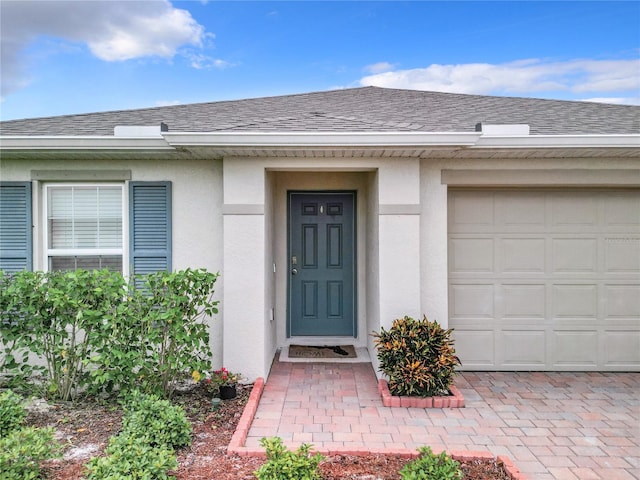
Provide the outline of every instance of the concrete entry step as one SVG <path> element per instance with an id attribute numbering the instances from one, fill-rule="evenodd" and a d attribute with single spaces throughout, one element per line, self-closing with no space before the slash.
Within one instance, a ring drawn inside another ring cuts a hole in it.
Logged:
<path id="1" fill-rule="evenodd" d="M 367 348 L 363 347 L 352 347 L 354 350 L 355 356 L 346 356 L 337 354 L 333 356 L 329 356 L 325 357 L 319 356 L 314 357 L 310 356 L 307 357 L 303 356 L 291 355 L 290 348 L 292 346 L 286 346 L 281 349 L 278 356 L 279 362 L 292 363 L 370 363 L 371 361 Z M 346 350 L 348 346 L 340 345 L 336 346 Z"/>

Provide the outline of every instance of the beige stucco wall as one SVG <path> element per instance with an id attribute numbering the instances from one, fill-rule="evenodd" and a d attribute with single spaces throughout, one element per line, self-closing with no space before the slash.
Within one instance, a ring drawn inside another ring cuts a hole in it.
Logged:
<path id="1" fill-rule="evenodd" d="M 448 186 L 442 183 L 442 171 L 447 170 L 495 170 L 514 173 L 519 182 L 526 183 L 530 171 L 607 170 L 640 169 L 638 159 L 480 159 L 306 158 L 230 158 L 223 161 L 213 160 L 146 161 L 122 159 L 108 161 L 92 160 L 90 166 L 80 161 L 21 161 L 3 160 L 0 166 L 0 181 L 29 181 L 31 170 L 131 170 L 132 180 L 171 180 L 173 197 L 173 269 L 202 267 L 222 273 L 215 296 L 222 301 L 219 315 L 210 320 L 214 367 L 223 366 L 241 372 L 250 380 L 268 374 L 275 350 L 286 344 L 286 284 L 287 280 L 286 235 L 286 190 L 356 190 L 358 195 L 358 336 L 351 343 L 369 347 L 373 363 L 377 365 L 371 332 L 390 325 L 393 319 L 406 314 L 420 317 L 424 314 L 448 327 L 447 206 Z M 34 240 L 36 267 L 42 267 L 42 249 L 38 242 L 39 216 L 36 211 Z M 35 205 L 39 205 L 39 183 L 35 183 Z"/>
<path id="2" fill-rule="evenodd" d="M 233 158 L 224 161 L 224 199 L 225 295 L 224 363 L 230 369 L 244 369 L 248 378 L 267 375 L 275 350 L 291 342 L 286 336 L 286 314 L 288 266 L 286 255 L 286 191 L 291 190 L 356 190 L 358 194 L 358 335 L 354 338 L 308 339 L 296 337 L 296 341 L 327 341 L 333 343 L 345 342 L 372 348 L 371 332 L 405 314 L 417 315 L 420 311 L 420 219 L 420 165 L 417 159 L 341 158 Z"/>
<path id="3" fill-rule="evenodd" d="M 222 162 L 214 160 L 182 160 L 178 162 L 166 160 L 145 161 L 122 158 L 101 161 L 92 159 L 90 163 L 78 160 L 32 160 L 28 162 L 3 159 L 0 165 L 0 181 L 30 181 L 32 170 L 62 171 L 87 170 L 99 172 L 114 170 L 130 170 L 132 181 L 172 181 L 172 260 L 174 271 L 186 268 L 205 268 L 213 272 L 223 271 L 222 241 Z M 45 266 L 40 238 L 42 229 L 41 196 L 42 186 L 47 182 L 39 181 L 33 183 L 34 209 L 34 268 L 41 269 Z M 224 305 L 221 305 L 220 314 L 209 320 L 211 327 L 211 343 L 214 365 L 222 365 L 222 330 Z M 222 300 L 223 275 L 216 284 L 216 300 Z"/>

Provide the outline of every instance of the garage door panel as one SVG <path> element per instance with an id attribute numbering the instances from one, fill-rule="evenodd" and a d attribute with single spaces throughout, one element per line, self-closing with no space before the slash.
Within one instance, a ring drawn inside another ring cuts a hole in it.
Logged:
<path id="1" fill-rule="evenodd" d="M 501 253 L 501 271 L 507 273 L 531 273 L 544 274 L 545 268 L 546 251 L 544 238 L 503 238 L 499 244 L 499 250 Z"/>
<path id="2" fill-rule="evenodd" d="M 608 323 L 613 319 L 628 319 L 640 325 L 640 284 L 632 284 L 630 285 L 606 285 L 604 288 L 604 303 L 605 317 Z"/>
<path id="3" fill-rule="evenodd" d="M 456 351 L 460 357 L 461 363 L 470 367 L 477 368 L 494 368 L 496 364 L 494 356 L 495 354 L 495 334 L 493 330 L 456 330 L 453 335 Z"/>
<path id="4" fill-rule="evenodd" d="M 517 367 L 525 369 L 536 369 L 543 368 L 546 364 L 546 332 L 543 330 L 536 331 L 530 330 L 506 330 L 499 333 L 498 350 L 499 363 L 507 367 Z"/>
<path id="5" fill-rule="evenodd" d="M 552 347 L 554 367 L 560 369 L 567 369 L 578 368 L 583 369 L 587 367 L 593 368 L 597 366 L 599 353 L 598 345 L 599 335 L 597 330 L 586 331 L 582 330 L 577 330 L 573 331 L 557 331 L 553 332 Z"/>
<path id="6" fill-rule="evenodd" d="M 490 284 L 453 284 L 450 289 L 451 306 L 450 313 L 453 317 L 459 319 L 466 318 L 489 319 L 493 320 L 495 315 L 494 306 L 494 285 Z"/>
<path id="7" fill-rule="evenodd" d="M 481 231 L 483 226 L 487 230 L 491 230 L 494 223 L 494 197 L 492 193 L 469 192 L 460 192 L 449 204 L 449 214 L 450 230 L 456 232 L 475 231 L 473 232 Z"/>
<path id="8" fill-rule="evenodd" d="M 610 236 L 605 239 L 604 256 L 605 254 L 605 271 L 608 273 L 628 273 L 640 275 L 640 236 L 636 237 L 631 236 L 623 237 L 612 237 Z"/>
<path id="9" fill-rule="evenodd" d="M 557 273 L 597 273 L 597 239 L 593 238 L 561 238 L 552 240 L 553 247 L 552 264 L 552 272 Z"/>
<path id="10" fill-rule="evenodd" d="M 496 194 L 496 214 L 497 224 L 506 227 L 518 227 L 526 225 L 528 229 L 544 229 L 545 225 L 545 199 L 536 193 L 503 192 Z"/>
<path id="11" fill-rule="evenodd" d="M 630 330 L 628 331 L 609 331 L 605 332 L 605 339 L 604 343 L 605 347 L 605 365 L 611 367 L 626 368 L 634 370 L 640 368 L 640 333 L 636 330 Z"/>
<path id="12" fill-rule="evenodd" d="M 619 192 L 608 196 L 603 200 L 604 206 L 604 218 L 605 224 L 609 227 L 616 227 L 620 226 L 627 227 L 637 227 L 631 231 L 637 232 L 640 227 L 640 197 L 634 192 L 630 191 L 628 192 Z"/>
<path id="13" fill-rule="evenodd" d="M 640 370 L 640 189 L 524 189 L 509 190 L 491 189 L 451 190 L 449 194 L 449 325 L 460 340 L 456 347 L 465 369 L 614 370 Z"/>
<path id="14" fill-rule="evenodd" d="M 552 317 L 563 319 L 570 318 L 593 319 L 597 318 L 597 300 L 598 296 L 597 289 L 597 285 L 568 285 L 552 285 Z"/>
<path id="15" fill-rule="evenodd" d="M 546 316 L 545 308 L 546 304 L 546 288 L 545 284 L 506 284 L 502 286 L 502 317 L 509 322 L 520 320 L 528 321 L 535 320 L 543 323 Z"/>
<path id="16" fill-rule="evenodd" d="M 450 271 L 454 273 L 477 272 L 481 272 L 490 273 L 494 271 L 494 239 L 490 238 L 460 238 L 451 241 L 449 246 L 450 252 Z"/>
<path id="17" fill-rule="evenodd" d="M 551 218 L 551 224 L 553 228 L 562 227 L 576 227 L 595 226 L 598 222 L 598 214 L 597 201 L 590 193 L 578 194 L 574 193 L 570 195 L 564 194 L 558 194 L 552 199 Z"/>

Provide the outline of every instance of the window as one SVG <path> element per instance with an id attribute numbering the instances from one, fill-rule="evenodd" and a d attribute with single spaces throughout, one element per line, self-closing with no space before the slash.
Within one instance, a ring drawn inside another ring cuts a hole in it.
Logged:
<path id="1" fill-rule="evenodd" d="M 47 234 L 46 248 L 47 268 L 51 270 L 100 269 L 105 268 L 116 271 L 123 271 L 124 238 L 123 223 L 124 185 L 83 185 L 47 185 L 46 190 Z"/>
<path id="2" fill-rule="evenodd" d="M 62 270 L 106 268 L 129 274 L 142 274 L 165 270 L 172 271 L 172 208 L 171 181 L 134 181 L 115 183 L 49 183 L 36 190 L 42 198 L 42 222 L 36 231 L 41 235 L 33 239 L 32 218 L 32 182 L 0 182 L 0 269 L 7 273 L 34 269 Z M 33 250 L 43 252 L 38 261 L 33 261 Z"/>

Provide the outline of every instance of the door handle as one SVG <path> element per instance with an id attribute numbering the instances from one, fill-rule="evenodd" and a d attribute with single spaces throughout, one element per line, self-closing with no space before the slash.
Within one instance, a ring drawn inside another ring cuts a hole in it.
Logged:
<path id="1" fill-rule="evenodd" d="M 298 271 L 296 268 L 293 268 L 291 271 L 292 275 L 297 275 Z"/>

